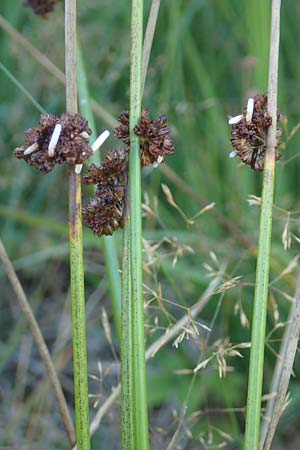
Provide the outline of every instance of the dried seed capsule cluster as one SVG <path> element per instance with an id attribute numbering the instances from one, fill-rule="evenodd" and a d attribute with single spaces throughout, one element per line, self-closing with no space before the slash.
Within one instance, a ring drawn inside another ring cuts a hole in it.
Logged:
<path id="1" fill-rule="evenodd" d="M 45 18 L 47 14 L 53 11 L 55 6 L 57 2 L 57 0 L 23 0 L 23 2 L 24 6 L 31 7 L 36 15 L 39 15 Z"/>
<path id="2" fill-rule="evenodd" d="M 266 150 L 266 137 L 267 129 L 272 125 L 272 120 L 267 111 L 267 94 L 259 94 L 254 97 L 249 99 L 247 106 L 241 115 L 234 117 L 229 120 L 229 124 L 232 125 L 231 141 L 234 151 L 230 153 L 230 157 L 238 156 L 245 164 L 250 165 L 252 169 L 259 172 L 263 170 L 264 166 L 264 161 Z M 281 156 L 277 149 L 280 143 L 279 139 L 282 133 L 278 127 L 277 130 L 277 143 L 275 157 L 277 161 Z M 277 122 L 278 122 L 282 114 L 278 113 L 277 116 Z"/>
<path id="3" fill-rule="evenodd" d="M 19 159 L 23 159 L 28 163 L 44 173 L 52 171 L 56 164 L 61 164 L 65 162 L 75 167 L 75 172 L 80 173 L 84 161 L 96 151 L 97 151 L 110 134 L 106 129 L 95 141 L 91 147 L 88 142 L 91 132 L 87 120 L 78 114 L 65 113 L 58 117 L 51 114 L 41 115 L 38 127 L 25 130 L 25 145 L 14 150 L 15 156 Z M 129 114 L 125 112 L 119 117 L 120 125 L 115 131 L 116 136 L 123 140 L 126 145 L 125 147 L 111 150 L 103 161 L 99 168 L 93 163 L 84 178 L 84 184 L 93 184 L 97 186 L 95 196 L 91 199 L 83 210 L 83 217 L 88 227 L 98 236 L 110 235 L 116 230 L 123 227 L 124 215 L 125 194 L 127 181 L 128 161 L 130 145 L 129 136 Z M 167 124 L 167 116 L 162 116 L 153 121 L 149 119 L 147 109 L 143 107 L 141 120 L 134 130 L 140 138 L 141 160 L 142 167 L 150 164 L 157 165 L 163 162 L 165 156 L 173 154 L 175 145 L 169 136 L 170 130 Z"/>
<path id="4" fill-rule="evenodd" d="M 72 165 L 81 164 L 93 153 L 93 149 L 89 145 L 88 141 L 91 133 L 87 120 L 78 114 L 73 114 L 65 113 L 59 117 L 49 114 L 41 115 L 38 127 L 29 129 L 25 131 L 25 145 L 15 149 L 14 154 L 19 159 L 24 159 L 28 164 L 33 166 L 43 173 L 47 173 L 53 170 L 56 164 L 61 164 L 65 162 Z"/>
<path id="5" fill-rule="evenodd" d="M 142 108 L 141 120 L 139 124 L 135 126 L 134 131 L 140 138 L 141 159 L 141 163 L 143 167 L 153 164 L 156 166 L 164 160 L 165 156 L 172 155 L 174 152 L 174 143 L 170 138 L 170 129 L 168 125 L 167 117 L 164 114 L 155 120 L 151 120 L 149 117 L 147 108 Z M 121 124 L 115 130 L 115 136 L 123 141 L 128 146 L 130 145 L 129 130 L 129 114 L 128 111 L 121 114 L 118 119 Z"/>
<path id="6" fill-rule="evenodd" d="M 87 225 L 93 232 L 99 236 L 106 235 L 110 235 L 116 230 L 123 227 L 123 217 L 125 193 L 127 177 L 128 151 L 124 148 L 111 150 L 103 161 L 99 168 L 92 163 L 82 181 L 86 184 L 96 184 L 97 188 L 94 196 L 89 202 L 83 210 L 83 218 Z"/>
<path id="7" fill-rule="evenodd" d="M 125 112 L 120 115 L 119 120 L 120 124 L 115 130 L 115 136 L 123 141 L 126 147 L 112 150 L 103 161 L 99 168 L 92 164 L 83 180 L 85 184 L 95 184 L 97 187 L 95 195 L 83 210 L 83 217 L 88 227 L 92 229 L 94 233 L 99 236 L 104 235 L 110 235 L 116 230 L 123 227 L 124 223 L 124 213 L 125 195 L 127 179 L 128 161 L 130 141 L 129 136 L 129 113 Z M 169 138 L 170 130 L 167 124 L 167 116 L 162 116 L 153 121 L 149 118 L 147 109 L 143 107 L 141 121 L 134 129 L 135 133 L 140 137 L 141 163 L 143 167 L 150 165 L 150 164 L 157 165 L 163 161 L 165 156 L 173 154 L 174 150 L 174 142 Z"/>

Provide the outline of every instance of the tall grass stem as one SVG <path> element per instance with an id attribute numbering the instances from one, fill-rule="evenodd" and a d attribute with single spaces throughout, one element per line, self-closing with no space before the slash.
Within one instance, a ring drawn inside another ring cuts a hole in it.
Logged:
<path id="1" fill-rule="evenodd" d="M 133 388 L 133 382 L 134 378 L 133 369 L 133 319 L 132 315 L 133 307 L 132 302 L 130 248 L 130 226 L 128 186 L 127 187 L 127 193 L 125 201 L 125 208 L 124 217 L 125 225 L 123 237 L 122 279 L 122 311 L 121 354 L 121 405 L 122 437 L 122 450 L 130 450 L 135 449 L 134 411 Z"/>
<path id="2" fill-rule="evenodd" d="M 272 119 L 272 124 L 267 133 L 267 148 L 264 166 L 262 199 L 259 236 L 254 303 L 251 344 L 246 421 L 245 440 L 244 450 L 259 450 L 261 400 L 262 391 L 264 356 L 265 335 L 268 291 L 271 238 L 272 226 L 272 215 L 274 184 L 277 117 L 277 95 L 278 73 L 279 42 L 280 28 L 280 0 L 272 0 L 272 11 L 270 45 L 269 71 L 268 92 L 268 113 Z"/>
<path id="3" fill-rule="evenodd" d="M 70 240 L 70 262 L 71 284 L 72 310 L 73 352 L 75 401 L 76 431 L 77 445 L 78 450 L 90 450 L 88 389 L 87 370 L 86 332 L 85 317 L 84 275 L 83 266 L 82 231 L 81 179 L 80 175 L 76 174 L 73 166 L 69 166 L 69 218 Z M 66 102 L 67 112 L 74 114 L 77 113 L 77 93 L 76 70 L 76 0 L 66 0 L 65 5 L 65 58 L 66 80 Z"/>
<path id="4" fill-rule="evenodd" d="M 149 446 L 146 386 L 145 351 L 144 334 L 144 315 L 143 282 L 142 241 L 141 191 L 141 174 L 140 145 L 138 136 L 134 132 L 134 127 L 140 121 L 142 96 L 142 53 L 143 31 L 143 0 L 132 0 L 131 8 L 131 23 L 130 100 L 130 147 L 129 170 L 130 214 L 130 253 L 131 275 L 132 309 L 133 358 L 133 370 L 134 374 L 133 385 L 135 450 L 148 450 Z"/>

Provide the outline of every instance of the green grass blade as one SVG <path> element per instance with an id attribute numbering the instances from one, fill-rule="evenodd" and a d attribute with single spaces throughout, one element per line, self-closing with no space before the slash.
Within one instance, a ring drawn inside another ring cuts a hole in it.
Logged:
<path id="1" fill-rule="evenodd" d="M 14 76 L 0 61 L 0 68 L 2 71 L 10 80 L 17 88 L 18 90 L 24 94 L 24 95 L 37 110 L 42 114 L 46 113 L 45 109 L 40 105 L 30 93 Z"/>

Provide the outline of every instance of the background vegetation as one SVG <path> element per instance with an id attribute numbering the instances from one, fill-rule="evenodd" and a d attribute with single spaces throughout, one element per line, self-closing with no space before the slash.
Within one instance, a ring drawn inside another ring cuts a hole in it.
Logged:
<path id="1" fill-rule="evenodd" d="M 267 90 L 270 1 L 210 0 L 162 0 L 145 89 L 143 104 L 149 108 L 151 116 L 168 115 L 176 145 L 175 154 L 161 170 L 143 171 L 145 284 L 147 345 L 178 320 L 199 298 L 224 260 L 227 264 L 224 282 L 240 277 L 229 284 L 230 289 L 213 296 L 195 324 L 179 336 L 183 340 L 178 346 L 166 345 L 148 364 L 148 388 L 152 449 L 167 448 L 173 436 L 174 449 L 216 448 L 222 443 L 228 448 L 241 448 L 244 425 L 249 349 L 238 349 L 243 357 L 230 357 L 229 346 L 250 342 L 248 322 L 251 318 L 255 275 L 255 250 L 258 230 L 259 206 L 248 204 L 249 195 L 260 196 L 261 176 L 227 157 L 231 150 L 228 114 L 239 114 L 249 96 Z M 45 176 L 12 157 L 12 149 L 23 144 L 23 131 L 38 122 L 39 112 L 4 74 L 0 71 L 1 236 L 30 300 L 59 371 L 62 384 L 71 406 L 73 395 L 72 377 L 67 216 L 67 175 L 64 166 Z M 273 233 L 270 296 L 269 301 L 264 393 L 268 391 L 280 341 L 296 283 L 299 246 L 299 140 L 298 125 L 300 121 L 300 60 L 298 55 L 300 4 L 291 0 L 286 0 L 282 6 L 281 44 L 278 105 L 288 120 L 283 140 L 282 158 L 277 164 Z M 0 268 L 1 283 L 0 348 L 0 412 L 1 416 L 0 445 L 5 448 L 68 448 L 67 442 L 40 359 L 6 278 Z M 78 3 L 78 28 L 92 96 L 115 118 L 128 106 L 130 9 L 127 2 L 86 0 Z M 88 330 L 88 347 L 91 405 L 101 405 L 119 379 L 118 346 L 111 317 L 111 307 L 103 258 L 98 241 L 87 228 L 84 235 Z M 0 29 L 0 61 L 48 112 L 59 114 L 65 110 L 64 86 Z M 64 17 L 61 3 L 47 20 L 41 20 L 18 2 L 1 0 L 0 12 L 26 39 L 63 70 L 64 52 Z M 297 375 L 291 383 L 292 400 L 280 423 L 276 441 L 292 448 L 299 437 L 295 426 L 299 421 L 300 390 Z M 120 448 L 118 403 L 108 412 L 93 439 L 95 449 Z M 192 223 L 167 201 L 161 183 L 168 185 L 175 201 L 190 219 L 202 208 L 214 202 L 214 208 L 200 215 Z M 193 369 L 212 355 L 210 362 L 193 376 Z M 99 132 L 110 124 L 97 116 L 97 125 Z M 110 341 L 104 310 L 109 318 L 113 340 Z M 120 255 L 122 233 L 116 238 Z M 117 145 L 112 137 L 104 148 Z M 295 360 L 295 374 L 299 373 L 299 361 Z M 146 1 L 145 24 L 150 4 Z M 285 278 L 281 273 L 286 268 L 290 275 Z"/>

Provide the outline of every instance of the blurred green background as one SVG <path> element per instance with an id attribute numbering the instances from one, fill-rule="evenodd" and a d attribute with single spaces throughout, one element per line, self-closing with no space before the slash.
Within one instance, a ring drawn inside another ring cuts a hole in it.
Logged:
<path id="1" fill-rule="evenodd" d="M 213 297 L 177 348 L 169 344 L 148 363 L 149 404 L 152 450 L 166 448 L 177 430 L 175 449 L 242 448 L 249 349 L 240 349 L 243 358 L 228 356 L 228 347 L 249 341 L 255 274 L 255 257 L 249 247 L 257 242 L 260 206 L 249 206 L 248 195 L 260 196 L 262 175 L 228 158 L 231 148 L 228 115 L 239 115 L 249 96 L 267 91 L 270 6 L 270 0 L 162 0 L 145 87 L 143 104 L 148 107 L 152 118 L 167 113 L 175 143 L 175 153 L 161 170 L 143 171 L 144 207 L 146 329 L 148 344 L 165 332 L 202 294 L 223 261 L 227 264 L 224 282 L 241 275 L 237 286 Z M 73 408 L 67 221 L 67 174 L 64 166 L 45 176 L 13 157 L 12 149 L 24 143 L 24 130 L 37 124 L 40 113 L 1 69 L 0 74 L 0 146 L 1 150 L 0 205 L 0 229 L 1 237 L 32 305 L 50 349 L 58 365 L 61 381 L 69 403 Z M 300 61 L 298 48 L 300 40 L 300 2 L 286 0 L 282 6 L 282 15 L 278 106 L 288 119 L 282 140 L 282 158 L 277 164 L 273 232 L 270 297 L 269 301 L 264 393 L 268 392 L 283 329 L 279 324 L 286 321 L 297 278 L 297 263 L 293 266 L 289 279 L 280 274 L 299 253 L 299 184 Z M 44 370 L 12 291 L 0 267 L 1 296 L 0 335 L 0 448 L 33 449 L 65 449 L 68 445 L 48 383 L 43 380 Z M 87 0 L 78 4 L 78 35 L 83 51 L 91 95 L 115 119 L 128 106 L 129 84 L 129 59 L 130 1 Z M 105 266 L 98 239 L 84 229 L 88 342 L 91 403 L 91 416 L 94 401 L 101 405 L 119 379 L 118 346 L 114 332 Z M 0 27 L 0 62 L 49 113 L 60 114 L 65 110 L 65 87 Z M 37 17 L 19 1 L 1 0 L 0 13 L 26 39 L 62 70 L 64 66 L 64 25 L 63 6 L 60 2 L 46 21 Z M 298 442 L 300 387 L 296 376 L 291 383 L 292 400 L 280 423 L 275 445 L 291 448 Z M 94 449 L 120 449 L 118 403 L 105 417 L 93 440 Z M 201 214 L 191 224 L 167 201 L 160 183 L 167 184 L 176 202 L 190 219 L 206 205 L 215 203 L 214 209 Z M 110 320 L 116 354 L 112 351 L 101 322 L 104 307 Z M 200 362 L 213 356 L 212 361 L 193 378 L 193 368 Z M 112 126 L 101 117 L 95 116 L 98 132 Z M 291 239 L 291 247 L 285 250 L 281 238 L 285 228 Z M 227 363 L 226 376 L 218 377 L 223 358 Z M 119 256 L 122 248 L 122 232 L 116 235 Z M 152 2 L 145 0 L 145 26 Z M 111 136 L 103 152 L 118 144 Z M 299 373 L 299 361 L 295 360 L 295 374 Z M 84 189 L 84 203 L 90 194 Z M 212 328 L 209 333 L 202 325 Z"/>

